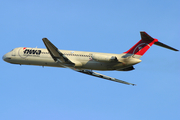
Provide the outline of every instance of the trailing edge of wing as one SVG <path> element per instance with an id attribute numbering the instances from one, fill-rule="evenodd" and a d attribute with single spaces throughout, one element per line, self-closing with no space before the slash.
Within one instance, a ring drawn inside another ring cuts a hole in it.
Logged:
<path id="1" fill-rule="evenodd" d="M 107 76 L 101 74 L 88 70 L 76 70 L 74 71 L 80 72 L 85 74 L 90 75 L 101 78 L 108 80 L 109 80 L 117 82 L 129 85 L 131 85 L 135 86 L 137 84 L 134 84 L 121 80 Z"/>

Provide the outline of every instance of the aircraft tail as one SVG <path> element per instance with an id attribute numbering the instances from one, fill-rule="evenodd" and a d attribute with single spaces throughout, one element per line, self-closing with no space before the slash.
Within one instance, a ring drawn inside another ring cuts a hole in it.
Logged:
<path id="1" fill-rule="evenodd" d="M 143 54 L 154 44 L 159 46 L 164 47 L 168 49 L 175 50 L 173 51 L 178 51 L 178 50 L 162 43 L 158 41 L 158 39 L 153 38 L 150 36 L 145 32 L 140 32 L 141 38 L 142 39 L 131 48 L 127 51 L 123 53 L 125 53 L 129 55 L 127 56 L 132 55 L 136 58 L 138 58 L 142 57 Z"/>

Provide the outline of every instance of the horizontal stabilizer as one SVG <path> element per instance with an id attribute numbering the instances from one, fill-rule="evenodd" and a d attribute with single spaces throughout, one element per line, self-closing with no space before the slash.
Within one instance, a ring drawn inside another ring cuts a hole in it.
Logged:
<path id="1" fill-rule="evenodd" d="M 147 41 L 152 41 L 156 39 L 153 38 L 145 32 L 140 32 L 141 36 L 141 39 Z M 162 43 L 157 40 L 154 42 L 154 44 L 168 49 L 176 51 L 180 51 L 176 49 L 167 45 Z"/>
<path id="2" fill-rule="evenodd" d="M 162 43 L 158 41 L 159 42 L 155 42 L 154 44 L 168 49 L 175 51 L 180 51 L 176 49 L 167 45 Z"/>

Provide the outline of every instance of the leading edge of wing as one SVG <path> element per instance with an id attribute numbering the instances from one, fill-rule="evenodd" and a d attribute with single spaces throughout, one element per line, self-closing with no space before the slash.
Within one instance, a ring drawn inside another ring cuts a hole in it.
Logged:
<path id="1" fill-rule="evenodd" d="M 114 78 L 101 74 L 100 74 L 96 72 L 94 72 L 90 70 L 75 70 L 75 71 L 83 73 L 89 75 L 97 77 L 108 80 L 121 83 L 128 85 L 132 85 L 135 86 L 136 84 L 131 83 L 121 80 Z"/>
<path id="2" fill-rule="evenodd" d="M 63 55 L 64 54 L 60 52 L 57 47 L 50 42 L 47 38 L 44 38 L 42 39 L 45 45 L 51 56 L 54 60 L 54 61 L 58 62 L 57 61 L 59 62 L 60 60 L 60 63 L 65 64 L 73 64 L 73 65 L 75 64 L 71 62 L 68 58 Z"/>

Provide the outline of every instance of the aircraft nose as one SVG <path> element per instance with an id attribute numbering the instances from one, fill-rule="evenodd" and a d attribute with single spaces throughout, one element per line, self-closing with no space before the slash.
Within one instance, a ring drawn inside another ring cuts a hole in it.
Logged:
<path id="1" fill-rule="evenodd" d="M 6 53 L 3 57 L 3 60 L 7 62 L 10 60 L 11 60 L 11 54 L 10 53 Z"/>

